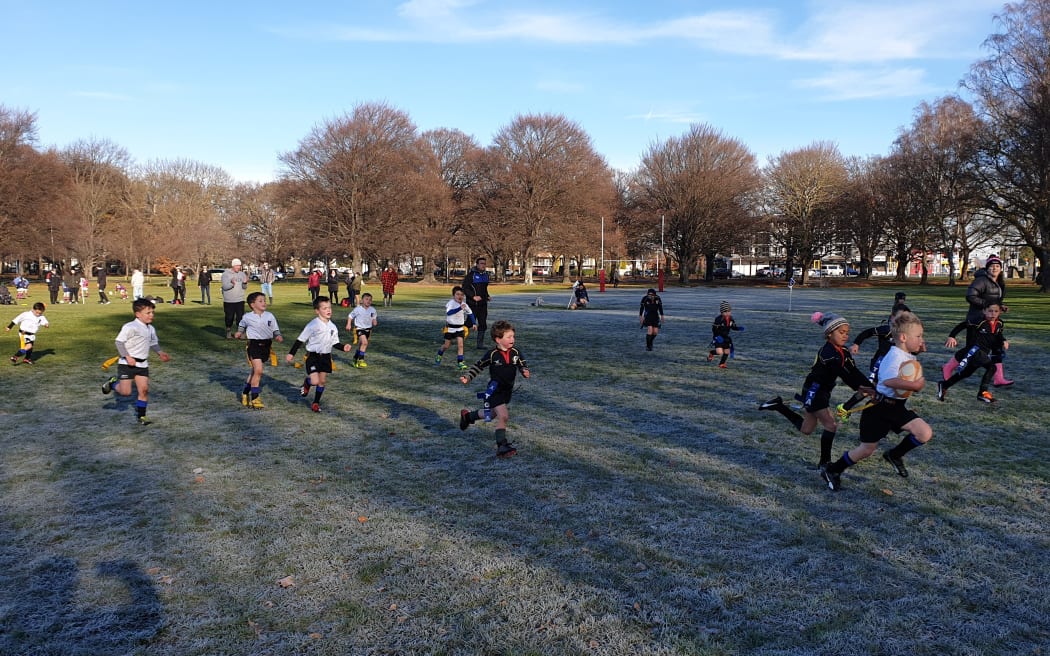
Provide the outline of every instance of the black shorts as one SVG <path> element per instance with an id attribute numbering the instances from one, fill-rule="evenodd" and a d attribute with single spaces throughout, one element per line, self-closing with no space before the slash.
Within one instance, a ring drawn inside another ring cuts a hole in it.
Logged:
<path id="1" fill-rule="evenodd" d="M 332 373 L 332 358 L 331 354 L 324 354 L 308 352 L 306 363 L 306 369 L 308 373 Z"/>
<path id="2" fill-rule="evenodd" d="M 658 316 L 643 316 L 643 326 L 659 327 L 662 319 Z"/>
<path id="3" fill-rule="evenodd" d="M 862 412 L 859 428 L 861 443 L 877 443 L 891 431 L 900 432 L 907 423 L 919 417 L 916 413 L 906 406 L 905 400 L 883 400 Z"/>
<path id="4" fill-rule="evenodd" d="M 830 401 L 831 389 L 822 389 L 820 385 L 816 383 L 812 383 L 807 387 L 803 387 L 801 395 L 802 402 L 805 410 L 811 413 L 815 413 L 819 411 L 830 407 Z"/>
<path id="5" fill-rule="evenodd" d="M 272 340 L 263 340 L 249 339 L 246 348 L 247 357 L 249 361 L 256 360 L 265 360 L 269 359 L 272 348 Z"/>
<path id="6" fill-rule="evenodd" d="M 363 335 L 366 339 L 370 339 L 371 335 L 371 328 L 356 328 L 355 331 L 359 339 Z"/>
<path id="7" fill-rule="evenodd" d="M 445 328 L 442 333 L 442 339 L 451 341 L 464 338 L 465 332 L 462 326 L 459 326 L 454 328 L 450 327 Z"/>
<path id="8" fill-rule="evenodd" d="M 489 400 L 489 407 L 494 408 L 500 405 L 506 405 L 510 402 L 512 394 L 512 389 L 505 390 L 501 389 L 497 389 L 492 395 Z"/>
<path id="9" fill-rule="evenodd" d="M 149 378 L 149 372 L 148 367 L 131 366 L 126 364 L 118 364 L 117 380 L 133 380 L 134 378 L 139 376 Z"/>

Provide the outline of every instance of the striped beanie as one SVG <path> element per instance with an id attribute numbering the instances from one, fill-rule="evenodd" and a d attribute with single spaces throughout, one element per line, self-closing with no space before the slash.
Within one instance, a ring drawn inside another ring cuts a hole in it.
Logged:
<path id="1" fill-rule="evenodd" d="M 720 313 L 725 313 L 731 311 L 731 307 L 728 301 L 723 300 L 720 304 Z"/>
<path id="2" fill-rule="evenodd" d="M 841 316 L 833 313 L 827 313 L 815 312 L 811 317 L 812 321 L 820 325 L 824 330 L 824 334 L 828 335 L 842 325 L 848 325 L 848 320 Z"/>

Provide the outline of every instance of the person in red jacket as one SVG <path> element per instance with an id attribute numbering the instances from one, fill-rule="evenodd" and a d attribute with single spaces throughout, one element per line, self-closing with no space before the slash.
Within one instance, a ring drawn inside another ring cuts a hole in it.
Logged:
<path id="1" fill-rule="evenodd" d="M 394 267 L 393 263 L 388 263 L 387 268 L 380 274 L 380 280 L 383 290 L 384 306 L 389 307 L 392 303 L 393 296 L 395 292 L 395 288 L 398 282 L 398 275 Z"/>

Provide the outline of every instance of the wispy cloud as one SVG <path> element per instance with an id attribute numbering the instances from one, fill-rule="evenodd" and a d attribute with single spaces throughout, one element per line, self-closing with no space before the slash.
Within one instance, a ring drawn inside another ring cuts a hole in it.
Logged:
<path id="1" fill-rule="evenodd" d="M 925 82 L 925 71 L 920 68 L 892 68 L 875 70 L 845 69 L 832 72 L 822 76 L 797 80 L 794 86 L 819 92 L 818 100 L 852 100 L 882 98 L 895 98 L 920 96 L 937 90 Z"/>
<path id="2" fill-rule="evenodd" d="M 673 111 L 651 109 L 643 114 L 638 114 L 628 115 L 627 118 L 631 120 L 642 120 L 646 122 L 651 122 L 677 124 L 690 124 L 703 122 L 706 118 L 703 114 L 691 111 Z"/>
<path id="3" fill-rule="evenodd" d="M 395 26 L 329 25 L 304 26 L 284 33 L 301 37 L 355 41 L 391 41 L 445 43 L 484 42 L 512 40 L 541 43 L 631 45 L 672 38 L 711 51 L 780 59 L 838 62 L 883 62 L 931 56 L 963 56 L 954 40 L 974 14 L 986 15 L 996 10 L 1001 0 L 958 0 L 949 8 L 940 0 L 888 0 L 880 3 L 813 0 L 801 25 L 789 29 L 786 25 L 789 18 L 776 8 L 741 11 L 714 11 L 642 23 L 618 21 L 599 11 L 539 12 L 505 9 L 505 5 L 477 0 L 410 0 L 398 6 Z"/>

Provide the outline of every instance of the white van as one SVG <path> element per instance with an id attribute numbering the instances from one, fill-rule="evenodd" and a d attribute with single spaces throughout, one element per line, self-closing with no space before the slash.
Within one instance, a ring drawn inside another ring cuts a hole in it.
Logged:
<path id="1" fill-rule="evenodd" d="M 822 264 L 820 270 L 820 277 L 833 276 L 844 276 L 845 272 L 842 266 L 837 264 Z"/>

